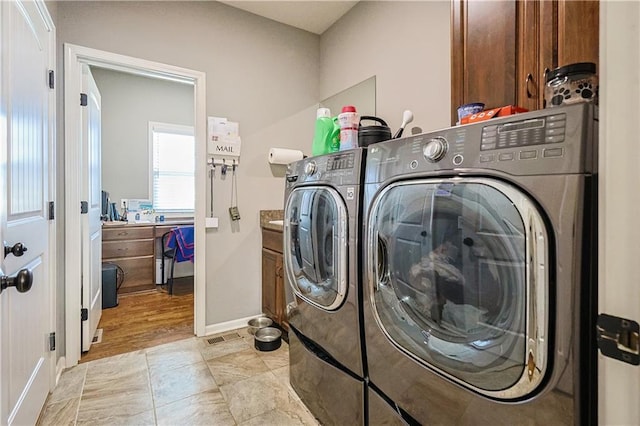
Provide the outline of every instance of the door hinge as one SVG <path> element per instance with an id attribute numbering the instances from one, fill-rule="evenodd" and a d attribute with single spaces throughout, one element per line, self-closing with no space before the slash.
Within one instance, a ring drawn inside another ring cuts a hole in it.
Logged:
<path id="1" fill-rule="evenodd" d="M 83 93 L 81 93 L 80 96 L 80 105 L 83 106 L 87 106 L 88 104 L 88 99 L 87 94 Z"/>
<path id="2" fill-rule="evenodd" d="M 51 200 L 48 204 L 48 220 L 52 220 L 55 219 L 55 203 L 52 201 Z"/>
<path id="3" fill-rule="evenodd" d="M 55 332 L 51 332 L 49 335 L 49 351 L 55 351 L 56 347 L 56 341 Z"/>
<path id="4" fill-rule="evenodd" d="M 88 202 L 86 201 L 81 201 L 81 214 L 87 214 L 89 209 L 88 206 Z"/>
<path id="5" fill-rule="evenodd" d="M 634 365 L 640 365 L 640 325 L 635 321 L 605 314 L 598 315 L 596 331 L 598 348 L 603 355 L 609 357 Z"/>
<path id="6" fill-rule="evenodd" d="M 85 321 L 88 320 L 88 309 L 86 308 L 82 308 L 81 311 L 81 321 Z"/>
<path id="7" fill-rule="evenodd" d="M 53 70 L 49 70 L 48 73 L 48 85 L 50 89 L 54 89 L 55 87 L 55 74 Z"/>

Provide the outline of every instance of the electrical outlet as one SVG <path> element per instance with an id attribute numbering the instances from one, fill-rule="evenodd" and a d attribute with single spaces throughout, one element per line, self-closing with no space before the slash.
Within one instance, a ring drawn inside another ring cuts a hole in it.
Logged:
<path id="1" fill-rule="evenodd" d="M 214 229 L 218 228 L 218 218 L 216 217 L 206 217 L 206 220 L 205 224 L 206 228 L 209 228 Z"/>

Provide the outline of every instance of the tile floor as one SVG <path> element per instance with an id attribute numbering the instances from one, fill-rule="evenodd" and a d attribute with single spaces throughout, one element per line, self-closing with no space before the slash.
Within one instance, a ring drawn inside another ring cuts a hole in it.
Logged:
<path id="1" fill-rule="evenodd" d="M 254 349 L 252 336 L 244 329 L 223 333 L 224 341 L 211 344 L 206 341 L 216 336 L 189 339 L 80 364 L 64 372 L 57 386 L 49 397 L 38 421 L 39 425 L 211 425 L 319 425 L 289 385 L 288 346 L 283 340 L 281 349 L 269 352 L 261 352 Z"/>

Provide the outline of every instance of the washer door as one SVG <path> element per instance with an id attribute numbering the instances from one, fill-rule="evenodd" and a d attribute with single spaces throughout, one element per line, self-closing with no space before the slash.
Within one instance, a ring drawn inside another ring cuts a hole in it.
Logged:
<path id="1" fill-rule="evenodd" d="M 386 187 L 374 198 L 368 220 L 367 243 L 368 295 L 376 321 L 388 339 L 399 349 L 425 366 L 462 385 L 482 394 L 499 399 L 518 399 L 531 394 L 542 381 L 547 368 L 548 274 L 548 237 L 540 211 L 527 196 L 515 187 L 493 179 L 459 178 L 400 182 Z"/>
<path id="2" fill-rule="evenodd" d="M 301 187 L 293 190 L 288 197 L 285 209 L 284 244 L 285 254 L 285 265 L 290 284 L 296 295 L 311 304 L 328 311 L 336 310 L 341 306 L 346 296 L 347 278 L 347 219 L 346 206 L 337 191 L 328 187 Z"/>

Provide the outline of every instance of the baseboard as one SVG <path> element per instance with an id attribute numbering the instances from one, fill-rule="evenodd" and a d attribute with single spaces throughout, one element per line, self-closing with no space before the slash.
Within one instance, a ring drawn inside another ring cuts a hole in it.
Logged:
<path id="1" fill-rule="evenodd" d="M 249 320 L 263 316 L 264 315 L 256 315 L 248 317 L 216 324 L 208 325 L 205 328 L 205 336 L 207 336 L 224 332 L 241 328 L 246 327 Z"/>
<path id="2" fill-rule="evenodd" d="M 66 366 L 66 358 L 63 356 L 58 359 L 56 366 L 56 375 L 55 384 L 57 385 L 59 382 L 61 375 L 63 372 Z"/>

